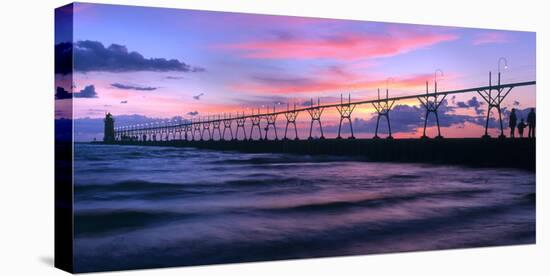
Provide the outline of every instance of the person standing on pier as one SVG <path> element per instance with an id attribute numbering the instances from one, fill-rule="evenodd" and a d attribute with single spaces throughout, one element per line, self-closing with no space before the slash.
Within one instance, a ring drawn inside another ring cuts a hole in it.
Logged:
<path id="1" fill-rule="evenodd" d="M 521 138 L 523 138 L 523 134 L 524 130 L 527 125 L 525 123 L 523 117 L 520 122 L 517 126 L 520 139 Z"/>
<path id="2" fill-rule="evenodd" d="M 510 136 L 510 138 L 515 138 L 515 130 L 517 123 L 516 109 L 514 107 L 511 111 L 509 118 Z"/>
<path id="3" fill-rule="evenodd" d="M 531 110 L 528 115 L 527 119 L 528 127 L 529 125 L 528 136 L 530 138 L 535 138 L 535 126 L 536 120 L 535 109 L 533 108 L 531 108 Z"/>

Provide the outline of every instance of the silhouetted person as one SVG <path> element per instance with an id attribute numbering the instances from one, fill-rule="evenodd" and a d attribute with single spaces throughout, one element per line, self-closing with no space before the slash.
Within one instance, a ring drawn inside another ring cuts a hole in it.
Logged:
<path id="1" fill-rule="evenodd" d="M 518 131 L 520 138 L 523 138 L 523 134 L 524 130 L 527 125 L 525 123 L 523 117 L 518 125 L 517 124 Z"/>
<path id="2" fill-rule="evenodd" d="M 536 117 L 534 108 L 532 108 L 528 115 L 527 119 L 528 127 L 529 125 L 528 136 L 530 138 L 535 138 L 535 131 Z"/>
<path id="3" fill-rule="evenodd" d="M 517 123 L 516 109 L 513 108 L 509 117 L 510 136 L 511 138 L 515 138 L 515 130 Z"/>

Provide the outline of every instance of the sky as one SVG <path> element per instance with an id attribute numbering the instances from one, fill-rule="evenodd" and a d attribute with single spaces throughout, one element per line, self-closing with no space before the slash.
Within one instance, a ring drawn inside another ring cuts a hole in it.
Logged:
<path id="1" fill-rule="evenodd" d="M 500 66 L 502 83 L 535 80 L 535 32 L 524 32 L 358 21 L 233 13 L 77 3 L 66 12 L 73 13 L 73 38 L 56 35 L 56 51 L 69 46 L 61 43 L 71 39 L 74 58 L 72 72 L 56 71 L 56 106 L 73 100 L 73 115 L 81 125 L 81 139 L 101 138 L 101 120 L 107 112 L 113 113 L 118 125 L 124 122 L 139 123 L 156 120 L 203 118 L 224 114 L 249 113 L 258 109 L 286 109 L 287 105 L 302 107 L 313 98 L 325 103 L 338 102 L 341 94 L 350 95 L 352 100 L 377 98 L 377 89 L 388 90 L 390 97 L 424 93 L 427 81 L 431 92 L 436 78 L 439 91 L 468 88 L 488 85 L 489 71 L 493 71 L 493 84 Z M 445 137 L 478 137 L 482 134 L 487 105 L 475 92 L 447 98 L 440 112 Z M 423 111 L 415 99 L 397 102 L 390 116 L 395 137 L 416 137 L 421 132 Z M 503 103 L 504 115 L 512 108 L 523 110 L 535 106 L 535 85 L 514 89 Z M 372 136 L 376 115 L 372 106 L 363 105 L 357 107 L 352 115 L 357 136 Z M 323 112 L 323 126 L 329 134 L 336 132 L 339 116 L 335 109 Z M 300 134 L 309 131 L 309 114 L 301 113 L 298 120 Z M 282 116 L 278 122 L 278 128 L 284 128 L 285 122 Z M 436 131 L 431 122 L 429 133 Z"/>

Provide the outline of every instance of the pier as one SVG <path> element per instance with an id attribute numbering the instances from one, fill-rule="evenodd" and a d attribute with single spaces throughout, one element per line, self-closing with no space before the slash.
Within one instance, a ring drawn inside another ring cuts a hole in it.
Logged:
<path id="1" fill-rule="evenodd" d="M 265 140 L 243 141 L 236 140 L 226 141 L 185 141 L 181 140 L 159 141 L 131 141 L 117 142 L 118 145 L 162 146 L 175 147 L 188 147 L 201 149 L 225 151 L 234 151 L 250 153 L 279 153 L 346 156 L 354 160 L 359 160 L 379 162 L 404 162 L 458 165 L 463 165 L 471 167 L 507 167 L 535 171 L 536 163 L 536 139 L 521 138 L 513 139 L 452 138 L 444 139 L 324 139 L 302 140 Z"/>
<path id="2" fill-rule="evenodd" d="M 285 115 L 287 127 L 292 124 L 295 128 L 296 119 L 300 113 L 309 113 L 311 120 L 308 139 L 313 139 L 311 133 L 316 125 L 321 133 L 321 139 L 325 138 L 323 132 L 321 120 L 323 111 L 330 108 L 336 108 L 340 116 L 337 140 L 342 138 L 341 133 L 342 123 L 348 120 L 351 134 L 350 139 L 355 139 L 352 124 L 352 114 L 355 108 L 360 105 L 373 105 L 378 113 L 378 122 L 381 117 L 386 117 L 388 125 L 388 138 L 392 139 L 389 113 L 395 102 L 404 100 L 417 99 L 425 111 L 424 125 L 422 138 L 430 138 L 425 134 L 430 113 L 435 117 L 438 134 L 435 138 L 443 138 L 440 129 L 438 109 L 448 95 L 476 92 L 484 99 L 488 107 L 486 118 L 485 131 L 482 137 L 490 138 L 488 133 L 490 113 L 493 109 L 497 112 L 500 129 L 500 138 L 505 137 L 503 125 L 501 104 L 514 87 L 536 85 L 535 81 L 501 84 L 499 72 L 497 85 L 492 85 L 490 72 L 489 77 L 489 86 L 471 88 L 441 92 L 437 90 L 437 82 L 434 82 L 434 92 L 429 91 L 428 82 L 426 82 L 426 93 L 396 97 L 389 97 L 386 90 L 386 97 L 380 99 L 380 93 L 376 99 L 357 101 L 351 101 L 351 95 L 345 102 L 342 97 L 341 102 L 322 105 L 319 100 L 315 103 L 312 98 L 310 106 L 299 108 L 287 106 L 286 110 L 267 110 L 263 113 L 259 110 L 255 113 L 247 114 L 241 113 L 234 116 L 215 116 L 206 119 L 192 120 L 185 120 L 181 122 L 167 122 L 163 124 L 141 124 L 114 128 L 112 137 L 106 137 L 105 141 L 111 142 L 116 141 L 164 141 L 180 139 L 176 133 L 185 133 L 185 140 L 216 140 L 211 130 L 211 124 L 219 131 L 220 125 L 223 121 L 223 129 L 233 133 L 233 122 L 236 122 L 236 134 L 242 129 L 244 133 L 244 138 L 239 138 L 238 134 L 231 138 L 235 140 L 253 140 L 253 133 L 258 133 L 258 140 L 268 139 L 268 132 L 271 126 L 275 131 L 274 140 L 278 140 L 275 125 L 278 115 Z M 248 120 L 251 124 L 247 139 L 245 124 Z M 225 135 L 218 135 L 217 141 L 226 140 Z M 377 127 L 374 138 L 379 138 Z M 261 125 L 264 120 L 266 125 L 262 129 Z M 192 129 L 192 135 L 186 135 Z M 284 139 L 288 139 L 286 130 Z M 300 139 L 296 135 L 294 139 Z"/>
<path id="3" fill-rule="evenodd" d="M 501 84 L 500 72 L 496 85 L 492 84 L 492 74 L 489 72 L 489 85 L 442 92 L 437 89 L 436 79 L 431 92 L 427 81 L 425 93 L 394 97 L 390 97 L 387 87 L 383 98 L 378 89 L 378 97 L 374 99 L 352 101 L 349 93 L 346 98 L 342 95 L 339 103 L 321 104 L 319 98 L 315 102 L 312 98 L 309 106 L 298 108 L 287 103 L 286 109 L 267 108 L 264 113 L 258 109 L 248 114 L 243 113 L 218 115 L 206 119 L 184 120 L 180 122 L 171 122 L 114 127 L 114 118 L 107 114 L 104 144 L 159 146 L 191 147 L 215 150 L 231 150 L 245 152 L 260 152 L 338 155 L 353 156 L 373 161 L 412 162 L 425 162 L 441 164 L 456 164 L 472 166 L 507 167 L 535 170 L 535 139 L 505 139 L 501 104 L 515 87 L 536 85 L 536 81 L 531 81 Z M 438 110 L 447 96 L 465 93 L 477 93 L 486 102 L 487 110 L 484 133 L 480 133 L 480 138 L 444 138 L 440 128 Z M 425 111 L 425 116 L 419 125 L 423 125 L 422 135 L 417 139 L 394 139 L 392 135 L 390 112 L 397 101 L 416 99 Z M 372 139 L 357 139 L 354 133 L 352 121 L 353 111 L 359 105 L 372 105 L 377 113 L 377 124 Z M 337 137 L 329 139 L 324 136 L 322 121 L 323 110 L 335 108 L 340 116 Z M 309 115 L 309 136 L 300 138 L 296 129 L 296 120 L 300 114 Z M 490 113 L 493 109 L 498 116 L 499 135 L 491 138 L 488 133 Z M 436 137 L 427 137 L 426 130 L 430 114 L 435 121 L 437 132 Z M 286 121 L 284 136 L 278 137 L 276 125 L 278 118 Z M 379 135 L 380 118 L 387 123 L 388 133 L 383 140 Z M 350 136 L 345 138 L 341 135 L 343 122 L 348 122 Z M 318 129 L 321 135 L 318 139 L 312 136 L 313 129 Z"/>

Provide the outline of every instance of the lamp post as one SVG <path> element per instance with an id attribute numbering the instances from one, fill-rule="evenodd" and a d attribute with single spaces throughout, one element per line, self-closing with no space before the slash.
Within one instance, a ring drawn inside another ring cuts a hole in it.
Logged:
<path id="1" fill-rule="evenodd" d="M 498 84 L 500 87 L 501 81 L 501 62 L 504 62 L 504 69 L 508 69 L 507 60 L 505 57 L 500 57 L 498 61 Z"/>
<path id="2" fill-rule="evenodd" d="M 434 73 L 434 89 L 435 87 L 434 93 L 437 93 L 438 89 L 437 86 L 438 72 L 441 78 L 439 79 L 444 79 L 444 74 L 442 70 L 441 69 L 437 69 Z"/>
<path id="3" fill-rule="evenodd" d="M 386 101 L 388 98 L 389 94 L 388 90 L 389 92 L 389 83 L 393 83 L 396 81 L 391 77 L 390 77 L 386 79 Z"/>
<path id="4" fill-rule="evenodd" d="M 442 70 L 441 69 L 437 69 L 434 73 L 434 103 L 433 101 L 435 113 L 434 111 L 434 113 L 436 117 L 437 128 L 438 134 L 435 139 L 442 139 L 443 137 L 441 134 L 439 120 L 437 110 L 440 104 L 437 93 L 438 91 L 437 81 L 438 79 L 438 74 L 439 72 L 440 79 L 444 79 L 444 74 Z M 443 101 L 445 97 L 444 95 L 442 100 Z"/>

